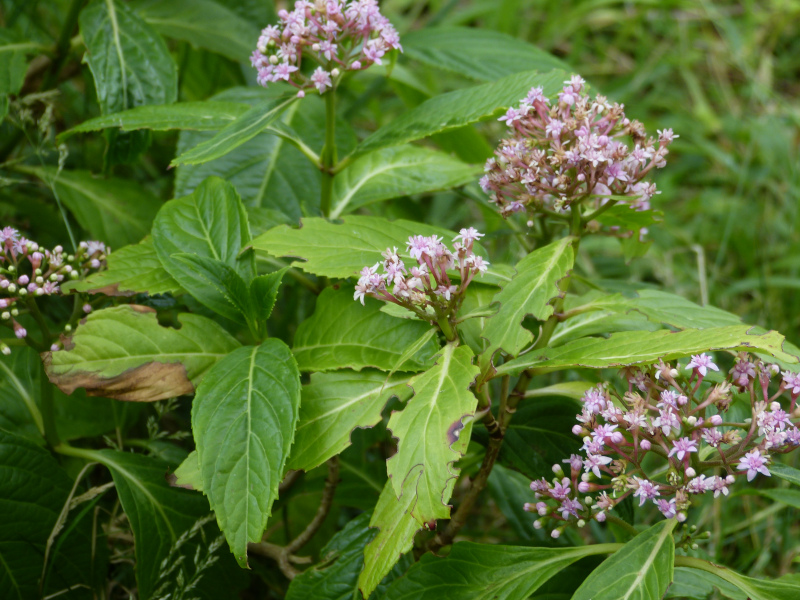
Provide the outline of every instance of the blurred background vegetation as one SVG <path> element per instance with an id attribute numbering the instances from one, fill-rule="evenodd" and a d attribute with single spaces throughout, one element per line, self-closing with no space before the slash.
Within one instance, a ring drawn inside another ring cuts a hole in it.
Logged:
<path id="1" fill-rule="evenodd" d="M 800 345 L 800 0 L 721 1 L 697 0 L 386 0 L 381 8 L 403 34 L 435 26 L 469 26 L 513 36 L 552 54 L 586 79 L 594 90 L 626 105 L 628 116 L 643 121 L 651 133 L 669 126 L 680 136 L 656 180 L 662 193 L 652 203 L 664 216 L 664 223 L 650 232 L 653 243 L 647 256 L 625 263 L 615 239 L 588 239 L 583 247 L 580 269 L 601 278 L 641 282 L 737 313 L 747 322 L 778 330 Z M 58 164 L 59 154 L 52 136 L 100 113 L 90 73 L 80 60 L 85 50 L 75 28 L 62 34 L 75 2 L 68 0 L 0 0 L 0 35 L 4 41 L 24 38 L 42 45 L 29 58 L 20 95 L 12 97 L 7 120 L 0 131 L 0 223 L 14 225 L 48 246 L 68 240 L 51 188 L 13 168 L 18 165 Z M 750 575 L 777 575 L 792 571 L 791 563 L 800 552 L 796 510 L 744 496 L 729 503 L 713 502 L 697 521 L 717 534 L 710 550 L 723 563 Z M 424 63 L 405 53 L 386 79 L 378 67 L 355 77 L 345 91 L 341 115 L 361 136 L 434 94 L 492 79 L 485 77 L 470 78 Z M 69 140 L 64 166 L 132 182 L 162 201 L 173 197 L 175 172 L 167 169 L 179 142 L 178 133 L 164 132 L 111 140 L 112 134 L 75 136 Z M 516 248 L 507 242 L 513 225 L 499 218 L 474 184 L 462 190 L 368 206 L 363 211 L 430 222 L 453 228 L 477 223 L 488 231 L 492 262 L 510 262 Z M 176 36 L 167 41 L 179 70 L 179 101 L 203 100 L 236 86 L 253 85 L 255 74 L 235 47 L 213 53 Z M 537 539 L 528 515 L 521 512 L 522 503 L 530 499 L 526 483 L 498 466 L 490 486 L 496 514 L 503 513 L 513 532 L 496 528 L 497 520 L 474 524 L 467 533 L 479 539 L 512 542 Z M 483 162 L 503 133 L 499 123 L 483 123 L 478 131 L 433 141 L 471 162 Z M 275 20 L 275 7 L 261 0 L 218 0 L 257 30 Z M 296 497 L 293 510 L 313 510 L 321 480 L 310 474 Z M 377 430 L 357 433 L 350 456 L 368 473 L 377 467 L 363 462 L 364 449 L 381 436 Z M 304 295 L 284 297 L 277 311 L 309 311 Z M 370 508 L 363 487 L 342 485 L 340 492 Z M 144 9 L 169 3 L 144 0 L 130 4 Z M 52 128 L 43 135 L 36 127 L 44 119 Z M 27 115 L 31 116 L 23 135 L 18 126 Z M 191 10 L 172 17 L 195 19 Z M 265 228 L 275 216 L 262 215 Z M 245 36 L 244 50 L 256 44 Z"/>

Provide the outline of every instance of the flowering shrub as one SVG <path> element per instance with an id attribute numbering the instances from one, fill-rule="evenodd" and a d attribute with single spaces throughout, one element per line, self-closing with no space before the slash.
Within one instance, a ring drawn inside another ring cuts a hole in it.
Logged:
<path id="1" fill-rule="evenodd" d="M 670 180 L 659 174 L 677 138 L 665 113 L 653 137 L 617 103 L 559 59 L 513 38 L 484 30 L 437 25 L 455 5 L 378 6 L 376 0 L 301 0 L 288 7 L 198 0 L 188 26 L 177 2 L 75 1 L 34 28 L 42 3 L 14 11 L 0 37 L 7 78 L 0 78 L 1 155 L 5 228 L 0 231 L 0 319 L 9 332 L 0 342 L 0 372 L 5 392 L 0 418 L 0 506 L 12 507 L 0 534 L 0 598 L 328 598 L 427 599 L 565 597 L 583 600 L 712 596 L 715 587 L 756 600 L 800 598 L 798 579 L 784 575 L 795 547 L 760 547 L 760 524 L 796 499 L 800 472 L 791 466 L 800 438 L 800 350 L 778 332 L 747 325 L 735 314 L 685 299 L 661 270 L 622 266 L 648 251 L 645 233 L 661 231 L 661 200 L 673 201 Z M 698 252 L 700 299 L 708 295 L 702 247 Z M 730 522 L 743 504 L 749 516 L 745 526 Z M 63 21 L 56 36 L 35 37 L 52 23 Z"/>

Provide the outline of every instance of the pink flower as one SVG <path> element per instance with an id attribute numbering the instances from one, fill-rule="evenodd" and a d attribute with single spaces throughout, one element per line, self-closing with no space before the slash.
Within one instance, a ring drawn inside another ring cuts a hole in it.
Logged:
<path id="1" fill-rule="evenodd" d="M 310 79 L 314 84 L 320 94 L 325 92 L 326 89 L 332 87 L 332 83 L 331 78 L 329 73 L 321 67 L 317 67 Z"/>
<path id="2" fill-rule="evenodd" d="M 677 440 L 672 440 L 673 447 L 668 454 L 668 458 L 676 455 L 679 460 L 683 460 L 685 456 L 692 452 L 698 453 L 697 442 L 687 437 L 684 437 Z"/>
<path id="3" fill-rule="evenodd" d="M 771 476 L 771 475 L 767 467 L 767 456 L 763 456 L 757 448 L 752 451 L 747 453 L 741 458 L 737 468 L 738 470 L 747 472 L 747 482 L 752 481 L 758 473 L 760 473 L 766 476 Z"/>
<path id="4" fill-rule="evenodd" d="M 571 515 L 577 518 L 579 517 L 578 511 L 582 509 L 583 507 L 580 502 L 576 499 L 570 499 L 568 498 L 563 500 L 559 509 L 563 518 L 568 519 L 570 515 Z"/>
<path id="5" fill-rule="evenodd" d="M 719 368 L 712 361 L 711 357 L 704 353 L 697 355 L 692 355 L 691 360 L 685 368 L 688 369 L 696 369 L 704 378 L 707 374 L 709 368 L 715 371 L 719 371 Z"/>
<path id="6" fill-rule="evenodd" d="M 639 506 L 643 506 L 646 501 L 653 499 L 659 495 L 660 497 L 659 486 L 648 480 L 633 476 L 632 478 L 633 482 L 629 485 L 635 489 L 633 496 L 640 498 Z"/>
<path id="7" fill-rule="evenodd" d="M 796 396 L 800 395 L 800 373 L 794 373 L 789 371 L 785 371 L 782 376 L 783 386 L 789 391 L 792 396 Z"/>
<path id="8" fill-rule="evenodd" d="M 668 501 L 666 499 L 662 499 L 654 500 L 654 502 L 664 517 L 669 519 L 676 517 L 676 500 L 673 498 Z"/>

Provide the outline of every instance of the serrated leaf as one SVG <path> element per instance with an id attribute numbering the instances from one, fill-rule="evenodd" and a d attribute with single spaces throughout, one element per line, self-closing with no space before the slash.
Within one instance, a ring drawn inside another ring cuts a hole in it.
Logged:
<path id="1" fill-rule="evenodd" d="M 661 600 L 674 578 L 674 562 L 675 546 L 672 532 L 678 522 L 674 519 L 659 522 L 635 537 L 620 550 L 607 559 L 588 576 L 573 596 L 573 600 Z"/>
<path id="2" fill-rule="evenodd" d="M 599 310 L 585 313 L 577 314 L 558 324 L 554 330 L 548 345 L 553 347 L 562 345 L 570 341 L 592 335 L 617 333 L 623 331 L 655 331 L 662 328 L 660 324 L 655 323 L 642 314 L 636 312 L 624 313 L 613 312 L 609 310 Z"/>
<path id="3" fill-rule="evenodd" d="M 113 251 L 107 256 L 107 269 L 95 273 L 83 280 L 70 282 L 61 286 L 64 292 L 81 292 L 111 296 L 131 296 L 141 292 L 150 295 L 169 293 L 176 294 L 183 291 L 179 284 L 169 275 L 160 262 L 151 238 L 149 236 L 137 244 L 132 244 Z"/>
<path id="4" fill-rule="evenodd" d="M 256 251 L 262 251 L 277 257 L 294 257 L 300 259 L 292 264 L 307 272 L 321 276 L 345 278 L 354 276 L 365 266 L 371 266 L 383 259 L 381 255 L 388 248 L 397 246 L 399 253 L 408 263 L 413 261 L 406 252 L 406 243 L 411 235 L 436 235 L 451 241 L 456 234 L 448 230 L 416 222 L 401 220 L 390 221 L 384 218 L 350 215 L 341 219 L 341 223 L 332 223 L 322 218 L 303 218 L 300 229 L 287 226 L 279 226 L 254 239 L 251 245 Z"/>
<path id="5" fill-rule="evenodd" d="M 175 166 L 185 164 L 201 164 L 222 157 L 248 141 L 263 131 L 281 116 L 283 112 L 293 103 L 298 100 L 295 96 L 288 99 L 271 99 L 256 105 L 217 133 L 213 138 L 199 144 L 190 150 L 173 159 L 170 165 Z"/>
<path id="6" fill-rule="evenodd" d="M 528 353 L 497 368 L 498 374 L 518 374 L 523 370 L 532 368 L 543 373 L 577 367 L 602 368 L 651 363 L 661 358 L 668 361 L 684 356 L 715 350 L 741 350 L 766 353 L 788 363 L 797 364 L 798 358 L 783 351 L 784 337 L 775 331 L 759 334 L 752 333 L 752 327 L 742 325 L 701 329 L 687 329 L 677 332 L 660 330 L 653 332 L 636 331 L 613 334 L 608 338 L 588 338 L 578 339 L 561 346 Z"/>
<path id="7" fill-rule="evenodd" d="M 387 462 L 387 470 L 395 493 L 399 497 L 407 487 L 407 481 L 416 482 L 412 488 L 417 498 L 410 511 L 420 524 L 450 517 L 448 502 L 459 471 L 453 465 L 465 452 L 471 429 L 471 421 L 477 406 L 477 399 L 469 389 L 480 370 L 472 364 L 473 353 L 469 347 L 447 344 L 438 357 L 435 366 L 411 379 L 408 385 L 414 389 L 414 395 L 401 412 L 394 412 L 389 420 L 388 427 L 398 442 L 398 451 Z"/>
<path id="8" fill-rule="evenodd" d="M 209 319 L 197 315 L 179 314 L 180 330 L 160 326 L 154 310 L 134 305 L 123 305 L 93 312 L 78 326 L 73 335 L 66 340 L 64 350 L 45 353 L 43 358 L 49 379 L 68 395 L 78 388 L 85 388 L 89 396 L 104 396 L 121 400 L 150 401 L 168 398 L 192 392 L 205 373 L 219 360 L 239 347 L 239 343 L 217 324 Z"/>
<path id="9" fill-rule="evenodd" d="M 135 541 L 136 563 L 136 576 L 140 598 L 150 598 L 163 568 L 162 561 L 167 558 L 174 544 L 182 534 L 208 513 L 208 503 L 202 495 L 169 486 L 164 477 L 169 465 L 157 459 L 127 452 L 108 450 L 81 450 L 81 457 L 99 462 L 110 469 L 121 505 L 131 525 Z"/>
<path id="10" fill-rule="evenodd" d="M 544 72 L 554 69 L 569 70 L 568 66 L 556 57 L 528 43 L 503 33 L 471 27 L 429 27 L 406 33 L 402 41 L 405 56 L 433 67 L 450 71 L 481 81 L 493 81 L 511 74 L 532 69 Z"/>
<path id="11" fill-rule="evenodd" d="M 79 18 L 81 36 L 87 49 L 83 60 L 88 64 L 93 76 L 99 104 L 103 114 L 108 114 L 147 104 L 169 104 L 177 99 L 177 69 L 162 38 L 124 3 L 113 0 L 96 0 L 82 11 Z"/>
<path id="12" fill-rule="evenodd" d="M 413 482 L 409 481 L 398 500 L 390 479 L 384 486 L 369 522 L 369 527 L 378 529 L 378 533 L 364 550 L 364 566 L 358 578 L 358 587 L 367 599 L 398 561 L 412 548 L 415 534 L 422 528 L 411 514 L 411 509 L 415 501 Z"/>
<path id="13" fill-rule="evenodd" d="M 396 318 L 381 312 L 381 302 L 371 298 L 365 299 L 365 306 L 354 300 L 349 289 L 336 290 L 327 287 L 318 297 L 315 313 L 298 327 L 294 342 L 293 351 L 301 371 L 326 371 L 338 369 L 349 369 L 360 370 L 366 366 L 388 371 L 395 369 L 408 346 L 420 338 L 431 327 L 427 323 Z M 437 347 L 435 340 L 431 340 L 413 359 L 405 361 L 402 370 L 411 372 L 426 369 Z"/>
<path id="14" fill-rule="evenodd" d="M 364 562 L 364 548 L 375 535 L 375 531 L 368 528 L 370 513 L 362 513 L 346 525 L 342 530 L 335 534 L 321 552 L 321 563 L 303 572 L 292 581 L 286 595 L 286 600 L 352 600 L 355 584 Z"/>
<path id="15" fill-rule="evenodd" d="M 749 600 L 796 600 L 800 595 L 800 579 L 795 575 L 788 575 L 778 579 L 771 579 L 765 580 L 748 577 L 740 574 L 730 569 L 699 559 L 687 557 L 676 557 L 675 564 L 679 566 L 684 566 L 706 572 L 722 579 L 742 591 Z"/>
<path id="16" fill-rule="evenodd" d="M 460 542 L 453 545 L 451 552 L 445 559 L 427 553 L 403 577 L 397 580 L 390 586 L 382 600 L 488 600 L 525 600 L 544 583 L 564 568 L 587 556 L 606 554 L 617 549 L 616 544 L 600 544 L 571 548 L 534 548 Z"/>
<path id="17" fill-rule="evenodd" d="M 134 4 L 134 9 L 150 26 L 163 35 L 188 42 L 197 47 L 206 49 L 224 56 L 236 62 L 245 62 L 252 52 L 254 41 L 258 39 L 260 24 L 243 18 L 224 6 L 211 0 L 142 0 Z"/>
<path id="18" fill-rule="evenodd" d="M 573 266 L 574 256 L 572 245 L 573 238 L 567 237 L 536 250 L 525 257 L 516 266 L 516 274 L 493 299 L 500 304 L 498 312 L 488 319 L 482 335 L 489 343 L 481 358 L 482 371 L 488 366 L 495 352 L 502 350 L 512 356 L 517 356 L 522 349 L 533 341 L 533 334 L 522 326 L 522 322 L 528 314 L 539 320 L 544 320 L 553 314 L 553 307 L 549 302 L 561 294 L 558 284 L 560 280 L 567 276 Z"/>
<path id="19" fill-rule="evenodd" d="M 198 389 L 192 407 L 192 425 L 205 493 L 237 561 L 242 566 L 247 566 L 247 543 L 260 541 L 277 494 L 297 422 L 300 399 L 300 375 L 290 349 L 280 340 L 272 338 L 257 346 L 237 349 L 211 369 Z"/>
<path id="20" fill-rule="evenodd" d="M 308 471 L 345 450 L 350 444 L 350 436 L 354 429 L 371 427 L 380 421 L 383 408 L 391 397 L 396 396 L 406 401 L 412 392 L 408 385 L 409 375 L 398 375 L 387 378 L 386 372 L 366 370 L 360 372 L 342 371 L 326 374 L 318 373 L 312 374 L 310 383 L 303 387 L 299 418 L 293 446 L 287 469 L 300 469 Z"/>
<path id="21" fill-rule="evenodd" d="M 88 231 L 92 237 L 109 244 L 112 248 L 138 242 L 150 232 L 150 227 L 161 205 L 160 201 L 135 181 L 112 178 L 99 178 L 87 171 L 60 171 L 52 167 L 40 167 L 18 166 L 17 170 L 33 175 L 53 186 L 60 199 L 82 227 Z"/>
<path id="22" fill-rule="evenodd" d="M 568 75 L 563 71 L 552 71 L 543 75 L 533 70 L 508 76 L 493 82 L 447 93 L 434 97 L 396 118 L 364 140 L 355 150 L 354 155 L 360 155 L 383 148 L 402 144 L 498 116 L 510 106 L 518 104 L 532 87 L 542 85 L 545 95 L 554 96 L 560 89 Z"/>
<path id="23" fill-rule="evenodd" d="M 334 180 L 330 218 L 335 219 L 368 204 L 399 197 L 431 192 L 460 186 L 470 182 L 482 171 L 481 167 L 469 165 L 442 152 L 432 149 L 406 145 L 377 151 L 361 157 L 340 172 Z"/>
<path id="24" fill-rule="evenodd" d="M 253 309 L 253 314 L 255 318 L 265 321 L 269 318 L 274 308 L 279 290 L 284 276 L 289 267 L 284 268 L 269 274 L 261 275 L 253 279 L 249 288 L 250 299 Z"/>
<path id="25" fill-rule="evenodd" d="M 244 114 L 248 109 L 247 105 L 235 102 L 204 101 L 176 103 L 167 105 L 152 105 L 140 106 L 119 112 L 89 119 L 58 135 L 58 141 L 62 142 L 75 134 L 96 131 L 109 128 L 118 128 L 122 131 L 130 131 L 145 129 L 157 131 L 180 130 L 215 131 L 223 128 Z"/>
<path id="26" fill-rule="evenodd" d="M 237 322 L 253 322 L 253 313 L 248 286 L 234 268 L 221 261 L 187 253 L 177 253 L 170 257 L 170 268 L 173 273 L 180 273 L 178 278 L 190 294 L 202 304 L 224 317 Z"/>

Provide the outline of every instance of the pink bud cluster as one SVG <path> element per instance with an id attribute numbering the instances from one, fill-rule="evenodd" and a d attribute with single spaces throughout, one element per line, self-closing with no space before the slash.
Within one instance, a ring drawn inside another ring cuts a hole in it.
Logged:
<path id="1" fill-rule="evenodd" d="M 103 243 L 94 241 L 81 242 L 75 254 L 66 254 L 61 246 L 57 246 L 51 250 L 40 247 L 37 243 L 27 239 L 12 227 L 5 227 L 0 232 L 0 312 L 0 319 L 12 328 L 16 337 L 23 340 L 27 335 L 27 331 L 16 319 L 20 312 L 17 305 L 36 297 L 60 294 L 60 284 L 65 280 L 77 279 L 104 267 L 107 249 Z M 5 354 L 9 354 L 10 350 L 4 345 L 0 349 Z"/>
<path id="2" fill-rule="evenodd" d="M 490 263 L 474 253 L 474 242 L 484 236 L 472 227 L 461 230 L 453 240 L 453 251 L 449 250 L 442 242 L 442 238 L 434 235 L 427 237 L 419 235 L 409 237 L 407 244 L 407 253 L 417 264 L 408 269 L 398 253 L 396 247 L 387 249 L 383 254 L 384 261 L 362 269 L 354 294 L 354 300 L 360 300 L 363 305 L 365 296 L 369 296 L 399 305 L 413 312 L 422 319 L 435 323 L 443 319 L 452 319 L 458 311 L 467 288 L 476 274 L 484 275 Z M 457 270 L 459 278 L 455 283 L 448 274 L 449 270 Z M 383 273 L 378 273 L 379 266 L 383 268 Z"/>
<path id="3" fill-rule="evenodd" d="M 293 11 L 279 10 L 280 25 L 265 27 L 258 41 L 257 48 L 251 56 L 251 63 L 258 71 L 258 83 L 266 88 L 270 82 L 285 81 L 300 89 L 298 95 L 302 97 L 305 89 L 316 88 L 320 94 L 335 86 L 337 78 L 345 71 L 358 71 L 375 64 L 382 64 L 382 59 L 387 52 L 394 49 L 402 50 L 397 32 L 386 17 L 382 15 L 376 0 L 318 0 L 314 1 L 298 0 Z M 317 67 L 309 76 L 301 72 L 302 58 L 310 58 Z"/>
<path id="4" fill-rule="evenodd" d="M 511 107 L 501 119 L 510 128 L 510 136 L 500 142 L 494 157 L 487 161 L 480 184 L 504 217 L 520 211 L 533 215 L 542 209 L 560 212 L 576 203 L 593 202 L 598 208 L 610 200 L 617 202 L 622 197 L 633 208 L 646 211 L 650 206 L 650 199 L 658 193 L 655 184 L 646 180 L 652 169 L 666 166 L 667 148 L 676 136 L 670 128 L 659 132 L 658 139 L 648 138 L 642 124 L 625 116 L 623 104 L 611 103 L 602 95 L 592 99 L 586 94 L 584 81 L 579 75 L 567 80 L 555 103 L 545 96 L 541 87 L 534 87 L 517 107 Z M 632 147 L 625 141 L 631 137 Z"/>
<path id="5" fill-rule="evenodd" d="M 557 477 L 552 483 L 542 478 L 531 483 L 538 502 L 524 505 L 526 509 L 541 516 L 534 524 L 538 528 L 547 526 L 557 538 L 569 522 L 583 524 L 589 520 L 605 521 L 609 512 L 626 497 L 632 496 L 640 506 L 651 501 L 665 517 L 684 521 L 695 498 L 711 492 L 716 497 L 729 495 L 730 487 L 739 475 L 751 482 L 757 475 L 770 476 L 771 455 L 786 453 L 800 446 L 800 408 L 796 405 L 800 390 L 800 374 L 787 371 L 781 374 L 777 365 L 767 365 L 741 352 L 725 380 L 713 386 L 701 385 L 708 372 L 720 370 L 709 355 L 703 354 L 692 356 L 683 372 L 661 361 L 657 366 L 643 370 L 632 368 L 623 369 L 622 373 L 628 382 L 628 391 L 621 395 L 606 384 L 591 388 L 582 397 L 583 406 L 572 432 L 584 439 L 580 451 L 562 462 L 569 465 L 569 476 L 560 465 L 553 465 Z M 725 418 L 734 402 L 749 405 L 750 418 L 737 422 Z M 769 390 L 771 378 L 782 375 L 771 396 Z"/>

